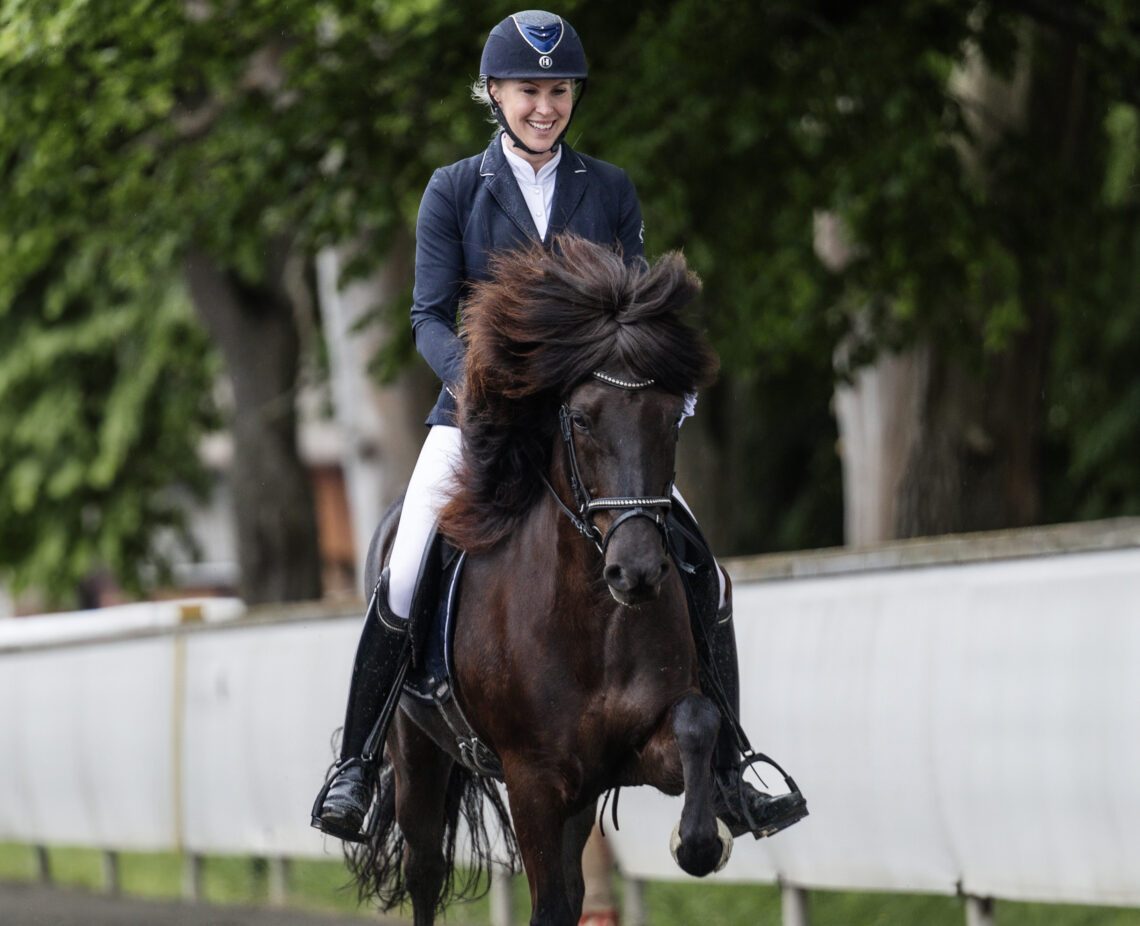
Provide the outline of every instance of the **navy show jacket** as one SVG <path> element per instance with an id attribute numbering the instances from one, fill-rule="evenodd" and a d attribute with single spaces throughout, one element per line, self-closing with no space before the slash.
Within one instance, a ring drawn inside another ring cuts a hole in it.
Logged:
<path id="1" fill-rule="evenodd" d="M 456 328 L 461 304 L 472 283 L 487 279 L 489 255 L 503 249 L 523 247 L 540 240 L 538 232 L 497 135 L 484 152 L 435 171 L 424 193 L 418 214 L 414 288 L 411 318 L 416 348 L 443 382 L 443 388 L 426 424 L 455 424 L 455 395 L 463 379 L 464 347 Z M 620 245 L 627 263 L 640 259 L 644 252 L 641 210 L 634 185 L 625 172 L 611 164 L 577 153 L 563 142 L 548 230 L 543 242 L 548 248 L 556 234 L 572 232 L 599 244 Z"/>

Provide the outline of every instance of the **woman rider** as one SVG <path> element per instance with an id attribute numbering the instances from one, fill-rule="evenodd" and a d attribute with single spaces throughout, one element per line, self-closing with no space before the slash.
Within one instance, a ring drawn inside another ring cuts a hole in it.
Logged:
<path id="1" fill-rule="evenodd" d="M 563 140 L 588 73 L 584 51 L 575 30 L 558 16 L 542 11 L 524 11 L 507 17 L 491 31 L 483 51 L 475 96 L 488 104 L 500 128 L 485 152 L 435 171 L 422 198 L 418 219 L 412 318 L 415 345 L 444 384 L 426 423 L 431 427 L 410 480 L 389 561 L 370 603 L 354 666 L 339 763 L 314 807 L 313 824 L 327 833 L 346 839 L 358 839 L 372 800 L 377 770 L 362 759 L 365 743 L 383 714 L 383 704 L 409 658 L 407 624 L 421 561 L 460 454 L 455 397 L 463 377 L 464 347 L 457 333 L 456 314 L 471 283 L 487 278 L 489 254 L 501 249 L 525 247 L 539 240 L 548 247 L 556 234 L 566 231 L 621 250 L 627 263 L 643 262 L 643 227 L 637 193 L 624 170 L 573 151 Z M 740 782 L 739 755 L 729 723 L 724 723 L 717 752 L 718 814 L 737 836 L 747 830 L 765 836 L 795 822 L 807 812 L 798 793 L 774 798 Z M 737 682 L 735 645 L 723 573 L 708 556 L 721 584 L 707 583 L 703 621 L 715 672 L 735 709 Z"/>

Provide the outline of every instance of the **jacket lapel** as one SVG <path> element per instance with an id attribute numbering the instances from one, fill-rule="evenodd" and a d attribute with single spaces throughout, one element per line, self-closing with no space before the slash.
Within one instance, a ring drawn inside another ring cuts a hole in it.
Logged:
<path id="1" fill-rule="evenodd" d="M 586 191 L 589 176 L 584 161 L 563 141 L 561 159 L 557 168 L 557 176 L 550 220 L 547 231 L 546 242 L 552 241 L 553 236 L 566 230 Z"/>
<path id="2" fill-rule="evenodd" d="M 480 168 L 480 173 L 487 189 L 503 211 L 527 237 L 535 241 L 540 240 L 535 224 L 501 147 L 500 137 L 496 135 L 484 155 Z"/>

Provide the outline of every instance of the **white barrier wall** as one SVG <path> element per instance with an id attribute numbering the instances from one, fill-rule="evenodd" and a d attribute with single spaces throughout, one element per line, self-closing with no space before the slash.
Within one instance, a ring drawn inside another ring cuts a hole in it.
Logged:
<path id="1" fill-rule="evenodd" d="M 244 610 L 240 601 L 197 602 L 208 623 L 178 627 L 180 603 L 0 622 L 0 840 L 138 850 L 180 849 L 198 853 L 250 853 L 297 856 L 324 854 L 323 838 L 309 826 L 308 810 L 333 756 L 330 735 L 340 724 L 360 618 L 232 622 Z M 60 642 L 78 638 L 78 624 L 85 624 L 92 643 L 68 647 Z M 45 648 L 34 648 L 39 624 Z"/>
<path id="2" fill-rule="evenodd" d="M 736 586 L 745 722 L 755 746 L 784 764 L 808 798 L 811 817 L 770 841 L 739 840 L 723 879 L 783 881 L 802 886 L 940 892 L 1019 899 L 1140 906 L 1140 551 L 1128 550 Z M 681 805 L 640 788 L 621 797 L 621 831 L 614 836 L 625 872 L 652 880 L 676 876 L 665 842 Z"/>
<path id="3" fill-rule="evenodd" d="M 1132 549 L 781 581 L 739 582 L 735 590 L 746 724 L 756 747 L 773 755 L 795 776 L 812 809 L 809 819 L 772 840 L 739 840 L 722 880 L 783 882 L 808 887 L 949 892 L 1006 898 L 1140 906 L 1140 671 L 1140 550 Z M 173 635 L 106 641 L 94 646 L 27 649 L 42 625 L 44 640 L 60 637 L 60 617 L 0 622 L 0 841 L 299 856 L 337 854 L 340 848 L 308 827 L 309 806 L 333 754 L 329 735 L 340 723 L 360 618 L 349 616 L 210 624 Z M 626 875 L 655 879 L 682 879 L 666 847 L 681 804 L 643 788 L 622 791 L 619 833 L 608 827 Z"/>
<path id="4" fill-rule="evenodd" d="M 339 855 L 339 841 L 325 838 L 310 826 L 310 810 L 315 796 L 334 757 L 331 735 L 341 724 L 361 618 L 355 614 L 342 619 L 293 622 L 195 636 L 186 640 L 187 660 L 184 799 L 184 846 L 198 853 L 251 853 L 295 857 L 322 855 L 328 851 Z"/>

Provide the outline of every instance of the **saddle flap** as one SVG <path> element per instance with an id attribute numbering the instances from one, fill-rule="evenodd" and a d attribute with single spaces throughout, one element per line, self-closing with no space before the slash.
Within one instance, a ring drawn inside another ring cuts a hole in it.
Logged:
<path id="1" fill-rule="evenodd" d="M 445 577 L 457 560 L 459 552 L 437 531 L 433 530 L 422 558 L 409 617 L 413 668 L 420 669 L 428 657 L 434 625 L 440 620 L 439 610 L 442 591 L 448 587 Z"/>
<path id="2" fill-rule="evenodd" d="M 451 636 L 453 632 L 453 615 L 457 602 L 458 580 L 462 570 L 463 554 L 437 532 L 433 532 L 422 559 L 410 616 L 410 629 L 413 651 L 413 664 L 405 686 L 423 696 L 429 696 L 434 689 L 449 678 Z"/>

